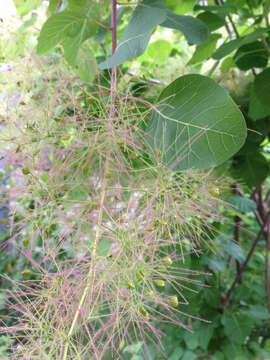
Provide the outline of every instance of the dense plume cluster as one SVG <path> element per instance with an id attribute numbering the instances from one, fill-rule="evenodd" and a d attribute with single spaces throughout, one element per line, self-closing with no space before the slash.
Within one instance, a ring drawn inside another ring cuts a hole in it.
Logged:
<path id="1" fill-rule="evenodd" d="M 145 140 L 147 135 L 144 129 L 151 113 L 148 105 L 126 93 L 116 95 L 113 126 L 109 120 L 108 89 L 100 87 L 98 91 L 87 91 L 73 78 L 61 78 L 53 89 L 44 88 L 40 94 L 40 108 L 35 98 L 22 99 L 7 118 L 6 139 L 11 145 L 7 151 L 12 169 L 10 187 L 5 191 L 10 203 L 10 217 L 12 237 L 5 244 L 7 249 L 14 247 L 29 264 L 22 274 L 26 281 L 14 282 L 14 290 L 7 296 L 6 303 L 19 323 L 11 328 L 2 327 L 2 332 L 7 331 L 18 340 L 11 358 L 18 359 L 100 359 L 105 359 L 112 354 L 121 358 L 121 352 L 125 346 L 139 339 L 143 341 L 146 353 L 150 341 L 161 347 L 162 331 L 155 326 L 159 323 L 173 323 L 188 329 L 187 319 L 193 315 L 185 313 L 185 304 L 189 303 L 182 289 L 196 291 L 191 285 L 205 285 L 201 272 L 191 270 L 184 266 L 186 256 L 194 255 L 199 256 L 203 242 L 211 247 L 211 223 L 217 219 L 218 198 L 208 173 L 189 171 L 178 173 L 165 167 L 160 160 L 160 152 L 156 150 L 156 161 L 152 162 Z"/>

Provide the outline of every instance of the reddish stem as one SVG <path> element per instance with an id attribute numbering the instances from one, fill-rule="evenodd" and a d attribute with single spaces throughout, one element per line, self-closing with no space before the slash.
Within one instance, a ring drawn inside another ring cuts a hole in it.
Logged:
<path id="1" fill-rule="evenodd" d="M 112 22 L 111 20 L 112 28 L 112 55 L 115 53 L 117 45 L 117 0 L 112 0 Z M 116 67 L 115 65 L 112 69 L 111 78 L 111 87 L 110 92 L 111 90 L 110 103 L 110 124 L 112 128 L 112 119 L 114 118 L 115 110 L 114 100 L 115 100 L 116 77 Z"/>
<path id="2" fill-rule="evenodd" d="M 269 261 L 270 243 L 270 224 L 268 222 L 267 230 L 266 243 L 266 247 L 265 266 L 265 281 L 266 299 L 267 301 L 268 311 L 270 314 L 270 290 L 269 267 Z"/>
<path id="3" fill-rule="evenodd" d="M 89 20 L 106 29 L 110 31 L 112 30 L 112 28 L 105 25 L 94 19 L 90 18 L 89 19 Z"/>
<path id="4" fill-rule="evenodd" d="M 135 2 L 131 3 L 126 2 L 122 3 L 123 2 L 117 2 L 118 5 L 130 6 L 131 5 L 139 5 L 139 2 Z"/>
<path id="5" fill-rule="evenodd" d="M 240 232 L 240 228 L 241 218 L 240 217 L 236 215 L 234 218 L 235 223 L 234 228 L 234 241 L 239 245 Z M 239 284 L 242 283 L 242 277 L 240 271 L 241 266 L 239 262 L 239 261 L 236 260 L 236 265 L 237 273 L 239 276 Z"/>
<path id="6" fill-rule="evenodd" d="M 224 302 L 224 306 L 225 308 L 228 304 L 230 296 L 233 290 L 239 281 L 239 280 L 249 261 L 258 243 L 261 239 L 261 238 L 264 233 L 265 229 L 264 230 L 266 223 L 267 225 L 270 219 L 270 211 L 269 211 L 266 217 L 265 222 L 255 240 L 252 246 L 249 251 L 249 252 L 236 277 L 233 283 L 228 291 L 225 296 Z"/>
<path id="7" fill-rule="evenodd" d="M 234 240 L 239 246 L 240 233 L 240 229 L 241 219 L 237 214 L 234 218 Z M 231 187 L 234 193 L 237 194 L 238 194 L 237 184 L 231 184 Z M 236 260 L 236 264 L 237 276 L 240 272 L 240 270 L 241 266 L 239 262 L 239 261 Z M 242 283 L 242 278 L 240 273 L 239 280 L 239 284 Z"/>

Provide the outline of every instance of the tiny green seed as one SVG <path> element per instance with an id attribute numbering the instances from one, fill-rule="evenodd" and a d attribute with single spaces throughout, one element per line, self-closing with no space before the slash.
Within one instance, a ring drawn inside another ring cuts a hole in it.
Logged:
<path id="1" fill-rule="evenodd" d="M 172 259 L 170 257 L 166 257 L 162 259 L 163 263 L 166 265 L 171 266 L 173 263 Z"/>
<path id="2" fill-rule="evenodd" d="M 131 152 L 129 156 L 131 160 L 134 160 L 138 158 L 139 156 L 139 154 L 135 152 L 132 152 L 132 154 Z"/>
<path id="3" fill-rule="evenodd" d="M 27 238 L 23 239 L 22 244 L 23 242 L 24 247 L 27 247 L 29 244 L 29 237 L 25 237 Z"/>
<path id="4" fill-rule="evenodd" d="M 20 273 L 22 274 L 20 275 L 25 276 L 30 276 L 34 273 L 30 270 L 28 269 L 26 269 Z"/>
<path id="5" fill-rule="evenodd" d="M 138 277 L 140 280 L 144 280 L 144 274 L 142 270 L 139 270 L 138 273 Z"/>
<path id="6" fill-rule="evenodd" d="M 147 318 L 149 318 L 149 314 L 145 309 L 145 308 L 141 306 L 139 309 L 140 313 L 146 317 Z"/>
<path id="7" fill-rule="evenodd" d="M 165 281 L 160 279 L 155 279 L 154 282 L 157 286 L 161 287 L 165 287 Z"/>
<path id="8" fill-rule="evenodd" d="M 22 172 L 25 176 L 26 175 L 30 174 L 30 172 L 28 168 L 22 168 Z"/>
<path id="9" fill-rule="evenodd" d="M 165 266 L 161 266 L 156 269 L 160 272 L 166 272 L 167 270 Z"/>
<path id="10" fill-rule="evenodd" d="M 210 188 L 209 192 L 212 196 L 217 197 L 219 197 L 221 195 L 219 187 L 214 187 Z"/>
<path id="11" fill-rule="evenodd" d="M 57 117 L 58 116 L 54 117 L 54 121 L 58 122 L 63 121 L 63 118 Z"/>
<path id="12" fill-rule="evenodd" d="M 169 298 L 170 304 L 171 306 L 176 308 L 178 305 L 179 304 L 177 296 L 170 296 Z"/>
<path id="13" fill-rule="evenodd" d="M 160 224 L 164 226 L 168 224 L 167 223 L 164 219 L 159 219 L 158 221 Z"/>
<path id="14" fill-rule="evenodd" d="M 94 97 L 90 97 L 86 99 L 86 102 L 89 104 L 94 104 L 92 103 L 96 102 L 96 99 Z"/>
<path id="15" fill-rule="evenodd" d="M 120 341 L 119 349 L 120 351 L 124 349 L 123 348 L 125 347 L 125 341 L 123 338 L 121 342 Z"/>
<path id="16" fill-rule="evenodd" d="M 129 81 L 130 82 L 139 82 L 140 80 L 141 79 L 137 76 L 132 76 Z"/>
<path id="17" fill-rule="evenodd" d="M 135 288 L 135 287 L 134 283 L 130 280 L 128 280 L 128 285 L 129 289 L 134 290 Z"/>
<path id="18" fill-rule="evenodd" d="M 160 158 L 162 154 L 160 150 L 159 149 L 155 149 L 154 152 L 156 158 Z"/>

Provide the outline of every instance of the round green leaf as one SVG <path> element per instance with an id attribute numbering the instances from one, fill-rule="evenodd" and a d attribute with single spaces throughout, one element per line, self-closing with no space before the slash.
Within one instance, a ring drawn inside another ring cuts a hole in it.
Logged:
<path id="1" fill-rule="evenodd" d="M 231 195 L 225 200 L 229 203 L 234 206 L 235 209 L 240 212 L 246 214 L 244 213 L 252 212 L 255 210 L 257 205 L 256 204 L 253 200 L 243 197 L 239 195 Z"/>
<path id="2" fill-rule="evenodd" d="M 257 152 L 252 152 L 254 153 L 249 153 L 245 156 L 238 157 L 232 169 L 233 174 L 238 180 L 240 179 L 246 183 L 250 187 L 254 186 L 258 186 L 265 180 L 268 175 L 269 171 L 269 165 L 267 160 L 261 153 Z"/>
<path id="3" fill-rule="evenodd" d="M 44 24 L 40 32 L 38 40 L 37 49 L 37 54 L 42 55 L 50 51 L 60 42 L 67 37 L 69 33 L 74 33 L 75 29 L 78 32 L 85 18 L 80 15 L 75 14 L 68 11 L 65 11 L 51 16 L 47 20 Z"/>
<path id="4" fill-rule="evenodd" d="M 208 35 L 208 29 L 206 25 L 202 21 L 191 16 L 178 15 L 168 10 L 166 16 L 166 20 L 159 25 L 169 28 L 175 29 L 181 31 L 184 35 L 187 41 L 191 44 L 201 44 L 207 39 Z"/>
<path id="5" fill-rule="evenodd" d="M 267 117 L 270 113 L 270 107 L 268 103 L 268 105 L 262 104 L 260 100 L 256 94 L 254 87 L 254 85 L 253 84 L 250 91 L 250 95 L 249 106 L 248 115 L 251 119 L 255 121 Z"/>
<path id="6" fill-rule="evenodd" d="M 227 5 L 212 5 L 208 6 L 202 5 L 195 5 L 194 10 L 196 11 L 198 10 L 213 11 L 229 14 L 230 13 L 235 13 L 236 11 L 236 10 L 235 6 L 225 4 Z"/>
<path id="7" fill-rule="evenodd" d="M 222 36 L 219 34 L 211 34 L 206 41 L 196 47 L 196 49 L 192 57 L 188 63 L 188 65 L 199 63 L 209 58 L 215 50 L 218 39 Z"/>
<path id="8" fill-rule="evenodd" d="M 262 104 L 266 109 L 270 109 L 270 103 L 269 99 L 270 89 L 270 68 L 268 68 L 263 71 L 255 78 L 254 85 L 254 90 L 257 97 Z"/>
<path id="9" fill-rule="evenodd" d="M 120 39 L 116 50 L 114 54 L 104 62 L 100 63 L 98 67 L 101 69 L 105 69 L 120 65 L 126 61 L 137 57 L 143 54 L 149 42 L 154 27 L 162 23 L 166 18 L 167 10 L 162 1 L 158 0 L 145 0 L 137 6 L 133 12 L 129 21 Z"/>
<path id="10" fill-rule="evenodd" d="M 181 359 L 182 356 L 184 352 L 183 348 L 182 348 L 178 346 L 176 347 L 175 347 L 171 355 L 170 356 L 170 360 L 177 360 Z"/>
<path id="11" fill-rule="evenodd" d="M 150 44 L 147 49 L 147 55 L 157 60 L 161 60 L 166 59 L 169 55 L 171 51 L 172 47 L 172 44 L 168 41 L 161 39 L 158 40 Z"/>
<path id="12" fill-rule="evenodd" d="M 210 31 L 214 31 L 223 26 L 226 24 L 224 17 L 220 16 L 222 15 L 215 14 L 209 11 L 207 11 L 200 13 L 197 17 L 197 18 L 205 23 L 209 30 Z"/>
<path id="13" fill-rule="evenodd" d="M 266 320 L 270 319 L 270 315 L 265 306 L 259 304 L 257 305 L 249 305 L 249 308 L 243 313 L 253 320 L 258 324 L 263 321 Z"/>
<path id="14" fill-rule="evenodd" d="M 153 158 L 156 158 L 154 154 L 157 153 L 157 149 L 162 153 L 159 159 L 166 165 L 178 170 L 190 168 L 205 168 L 218 165 L 224 162 L 241 148 L 246 138 L 246 127 L 244 118 L 242 114 L 226 91 L 213 80 L 207 77 L 195 74 L 190 75 L 186 75 L 177 79 L 173 82 L 161 93 L 158 104 L 153 111 L 151 120 L 148 128 L 147 141 Z"/>
<path id="15" fill-rule="evenodd" d="M 238 344 L 243 344 L 246 338 L 250 333 L 252 329 L 252 324 L 253 326 L 252 320 L 248 317 L 244 315 L 235 315 L 231 313 L 227 313 L 229 314 L 224 314 L 222 318 L 222 322 L 224 326 L 224 329 L 225 333 L 232 342 Z"/>
<path id="16" fill-rule="evenodd" d="M 199 345 L 199 341 L 198 334 L 197 332 L 192 333 L 188 332 L 187 331 L 184 335 L 184 340 L 187 347 L 187 348 L 191 350 L 195 350 Z"/>
<path id="17" fill-rule="evenodd" d="M 222 352 L 218 351 L 216 352 L 215 352 L 212 358 L 212 360 L 224 360 L 224 354 Z"/>
<path id="18" fill-rule="evenodd" d="M 188 350 L 186 351 L 185 352 L 182 358 L 180 359 L 183 360 L 194 360 L 198 357 L 197 356 L 194 352 Z"/>
<path id="19" fill-rule="evenodd" d="M 221 67 L 220 65 L 220 69 L 222 72 L 226 72 L 228 71 L 232 68 L 235 67 L 235 64 L 232 56 L 228 56 L 230 57 L 226 57 L 222 62 Z"/>
<path id="20" fill-rule="evenodd" d="M 212 337 L 214 332 L 214 328 L 208 324 L 202 323 L 200 323 L 200 325 L 198 329 L 196 330 L 198 333 L 199 340 L 199 344 L 202 349 L 207 350 L 208 346 L 209 343 Z"/>
<path id="21" fill-rule="evenodd" d="M 79 54 L 77 62 L 77 67 L 78 65 L 77 71 L 80 78 L 83 82 L 87 83 L 91 83 L 94 79 L 97 72 L 97 66 L 95 58 L 91 45 L 87 40 L 81 47 L 79 50 Z"/>
<path id="22" fill-rule="evenodd" d="M 234 57 L 234 61 L 235 63 L 238 67 L 239 68 L 244 71 L 248 70 L 254 67 L 257 68 L 262 68 L 266 66 L 268 61 L 268 53 L 264 45 L 259 41 L 255 41 L 255 42 L 243 45 L 237 51 Z"/>
<path id="23" fill-rule="evenodd" d="M 217 49 L 213 55 L 214 59 L 218 60 L 228 55 L 235 50 L 246 44 L 252 43 L 262 36 L 264 33 L 269 31 L 269 28 L 260 28 L 247 35 L 246 36 L 235 39 L 223 44 Z"/>
<path id="24" fill-rule="evenodd" d="M 173 0 L 166 0 L 166 4 L 170 10 L 176 13 L 180 14 L 184 14 L 192 10 L 194 6 L 195 0 L 190 0 L 178 1 L 180 2 Z"/>
<path id="25" fill-rule="evenodd" d="M 78 52 L 80 45 L 87 39 L 94 35 L 98 28 L 97 24 L 89 20 L 85 14 L 78 14 L 65 10 L 65 11 L 52 15 L 44 24 L 39 35 L 37 47 L 37 54 L 42 55 L 52 50 L 59 42 L 64 41 L 63 45 L 65 53 L 65 57 L 69 64 L 73 66 L 75 65 Z"/>
<path id="26" fill-rule="evenodd" d="M 236 259 L 239 263 L 243 263 L 245 259 L 245 256 L 242 249 L 239 245 L 232 241 L 227 239 L 222 239 L 221 246 L 221 250 L 222 250 L 229 255 Z"/>

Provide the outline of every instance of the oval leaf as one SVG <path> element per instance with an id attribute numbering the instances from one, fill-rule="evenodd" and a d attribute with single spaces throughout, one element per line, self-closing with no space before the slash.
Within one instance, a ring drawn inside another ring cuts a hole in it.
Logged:
<path id="1" fill-rule="evenodd" d="M 208 11 L 207 11 L 200 13 L 197 17 L 197 18 L 205 23 L 209 30 L 210 31 L 214 31 L 222 27 L 226 24 L 224 17 L 222 15 L 218 15 Z"/>
<path id="2" fill-rule="evenodd" d="M 266 105 L 261 103 L 260 99 L 257 96 L 254 89 L 254 83 L 251 88 L 250 93 L 249 106 L 248 115 L 251 119 L 255 121 L 267 117 L 270 113 L 270 108 L 269 104 Z"/>
<path id="3" fill-rule="evenodd" d="M 229 203 L 238 211 L 244 214 L 247 213 L 252 212 L 257 209 L 255 208 L 257 207 L 256 203 L 252 200 L 248 198 L 243 197 L 239 195 L 231 195 L 225 200 Z"/>
<path id="4" fill-rule="evenodd" d="M 241 247 L 237 244 L 231 240 L 223 239 L 222 242 L 221 246 L 221 250 L 222 250 L 230 256 L 231 256 L 235 259 L 241 264 L 245 261 L 245 256 L 243 251 Z"/>
<path id="5" fill-rule="evenodd" d="M 229 158 L 241 148 L 246 138 L 246 127 L 244 118 L 242 114 L 226 91 L 213 80 L 204 76 L 194 74 L 181 77 L 172 83 L 161 93 L 160 102 L 153 111 L 151 120 L 148 129 L 148 142 L 151 153 L 154 159 L 157 148 L 161 153 L 160 160 L 165 164 L 177 170 L 181 170 L 194 167 L 197 168 L 205 168 L 218 165 L 222 163 Z"/>
<path id="6" fill-rule="evenodd" d="M 213 55 L 214 59 L 218 60 L 228 55 L 235 50 L 244 45 L 247 44 L 251 43 L 255 41 L 263 35 L 264 33 L 269 31 L 269 28 L 260 28 L 262 29 L 258 29 L 251 33 L 243 37 L 235 39 L 221 45 L 216 51 Z"/>
<path id="7" fill-rule="evenodd" d="M 218 39 L 222 36 L 219 34 L 211 34 L 205 42 L 200 45 L 197 46 L 195 51 L 192 57 L 188 63 L 188 65 L 199 63 L 209 58 L 212 54 L 216 47 Z"/>
<path id="8" fill-rule="evenodd" d="M 188 12 L 192 11 L 192 10 L 194 6 L 195 0 L 191 0 L 179 1 L 180 2 L 173 0 L 165 0 L 166 4 L 170 10 L 176 13 L 180 14 L 184 14 Z"/>
<path id="9" fill-rule="evenodd" d="M 246 338 L 250 333 L 252 329 L 252 320 L 247 317 L 248 316 L 229 313 L 225 313 L 222 317 L 222 322 L 224 326 L 224 331 L 231 341 L 237 344 L 243 344 Z"/>
<path id="10" fill-rule="evenodd" d="M 235 6 L 229 5 L 215 5 L 209 6 L 199 5 L 195 5 L 194 9 L 195 11 L 200 10 L 209 11 L 213 11 L 220 12 L 228 14 L 231 13 L 235 13 L 237 10 Z"/>
<path id="11" fill-rule="evenodd" d="M 52 15 L 45 23 L 42 28 L 38 39 L 37 52 L 38 55 L 42 55 L 50 51 L 60 42 L 64 40 L 65 59 L 73 66 L 75 65 L 77 55 L 79 48 L 83 41 L 92 36 L 96 33 L 98 26 L 84 15 L 75 13 L 70 11 L 63 11 L 63 12 Z"/>
<path id="12" fill-rule="evenodd" d="M 174 13 L 168 10 L 167 13 L 167 17 L 165 21 L 160 25 L 168 28 L 176 29 L 182 32 L 189 43 L 194 44 L 201 44 L 207 39 L 208 35 L 208 29 L 206 25 L 202 21 L 191 16 L 186 16 L 174 14 Z"/>
<path id="13" fill-rule="evenodd" d="M 235 178 L 239 180 L 240 179 L 246 183 L 250 187 L 254 186 L 258 186 L 267 178 L 269 171 L 269 165 L 267 160 L 261 153 L 257 152 L 252 152 L 254 153 L 249 153 L 245 156 L 241 156 L 237 158 L 237 160 L 233 165 L 232 169 L 232 173 Z"/>
<path id="14" fill-rule="evenodd" d="M 97 66 L 94 54 L 92 49 L 89 43 L 89 41 L 86 41 L 81 47 L 79 50 L 79 54 L 77 64 L 78 68 L 77 71 L 80 78 L 83 82 L 87 83 L 91 83 L 94 79 L 97 72 Z"/>
<path id="15" fill-rule="evenodd" d="M 162 60 L 167 59 L 172 49 L 172 43 L 163 39 L 159 39 L 149 45 L 147 49 L 147 55 L 153 59 L 158 60 Z"/>
<path id="16" fill-rule="evenodd" d="M 269 95 L 270 91 L 270 68 L 267 68 L 257 76 L 256 77 L 254 83 L 254 90 L 257 97 L 262 104 L 265 108 L 266 109 L 270 109 Z"/>
<path id="17" fill-rule="evenodd" d="M 150 39 L 153 28 L 163 22 L 166 18 L 166 8 L 160 0 L 152 1 L 148 0 L 137 6 L 132 14 L 129 22 L 122 35 L 114 55 L 107 60 L 98 65 L 100 69 L 111 68 L 139 56 L 144 53 Z"/>
<path id="18" fill-rule="evenodd" d="M 265 47 L 263 43 L 259 41 L 256 41 L 251 43 L 242 46 L 238 49 L 234 57 L 234 61 L 238 68 L 244 71 L 251 69 L 254 67 L 257 68 L 262 68 L 266 66 L 268 61 L 268 52 Z"/>

